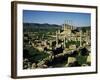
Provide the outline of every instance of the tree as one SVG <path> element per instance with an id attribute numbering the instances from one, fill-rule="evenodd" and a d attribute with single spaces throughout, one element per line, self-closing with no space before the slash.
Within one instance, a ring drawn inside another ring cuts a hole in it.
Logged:
<path id="1" fill-rule="evenodd" d="M 88 49 L 84 47 L 85 48 L 80 49 L 80 54 L 83 56 L 88 56 L 89 54 L 89 53 Z"/>

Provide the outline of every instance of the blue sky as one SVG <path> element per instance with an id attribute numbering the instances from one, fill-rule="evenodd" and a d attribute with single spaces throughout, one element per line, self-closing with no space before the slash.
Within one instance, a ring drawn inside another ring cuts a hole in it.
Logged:
<path id="1" fill-rule="evenodd" d="M 66 12 L 58 12 L 44 11 L 39 11 L 27 10 L 23 10 L 23 22 L 26 23 L 44 23 L 53 24 L 57 24 L 61 25 L 64 24 L 65 20 L 67 22 L 69 19 L 73 25 L 76 26 L 90 26 L 91 25 L 90 21 L 91 23 L 90 19 L 91 21 L 91 14 L 87 13 L 80 13 Z"/>

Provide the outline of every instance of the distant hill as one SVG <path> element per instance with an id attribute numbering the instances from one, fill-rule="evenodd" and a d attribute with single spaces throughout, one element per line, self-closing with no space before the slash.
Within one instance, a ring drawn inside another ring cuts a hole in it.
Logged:
<path id="1" fill-rule="evenodd" d="M 45 31 L 46 30 L 47 31 L 52 30 L 50 31 L 55 31 L 62 28 L 62 26 L 61 25 L 53 24 L 43 23 L 45 24 L 37 23 L 23 23 L 23 30 L 26 31 Z M 86 30 L 90 30 L 90 26 L 84 26 L 82 27 L 78 27 L 76 28 L 79 32 L 80 28 L 84 33 Z"/>
<path id="2" fill-rule="evenodd" d="M 23 23 L 24 28 L 29 27 L 34 28 L 39 27 L 37 28 L 42 27 L 46 27 L 44 28 L 48 27 L 46 28 L 51 27 L 58 27 L 56 28 L 61 27 L 61 25 L 53 24 L 43 23 L 45 24 L 35 23 Z"/>
<path id="3" fill-rule="evenodd" d="M 54 31 L 58 29 L 61 29 L 62 26 L 61 25 L 51 24 L 46 23 L 42 24 L 38 23 L 23 23 L 23 27 L 24 31 L 50 31 L 48 30 Z"/>
<path id="4" fill-rule="evenodd" d="M 89 26 L 83 26 L 81 27 L 77 27 L 78 30 L 83 30 L 81 31 L 86 32 L 86 30 L 90 31 L 91 29 L 91 27 Z"/>

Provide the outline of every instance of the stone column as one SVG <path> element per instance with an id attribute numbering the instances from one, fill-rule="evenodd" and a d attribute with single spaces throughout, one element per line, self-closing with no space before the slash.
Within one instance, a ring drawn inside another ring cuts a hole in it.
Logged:
<path id="1" fill-rule="evenodd" d="M 82 47 L 82 30 L 80 30 L 80 47 Z"/>
<path id="2" fill-rule="evenodd" d="M 64 48 L 66 48 L 66 39 L 64 35 Z"/>
<path id="3" fill-rule="evenodd" d="M 56 30 L 56 48 L 58 45 L 58 34 Z"/>
<path id="4" fill-rule="evenodd" d="M 86 31 L 86 43 L 88 46 L 89 40 L 88 31 Z"/>

